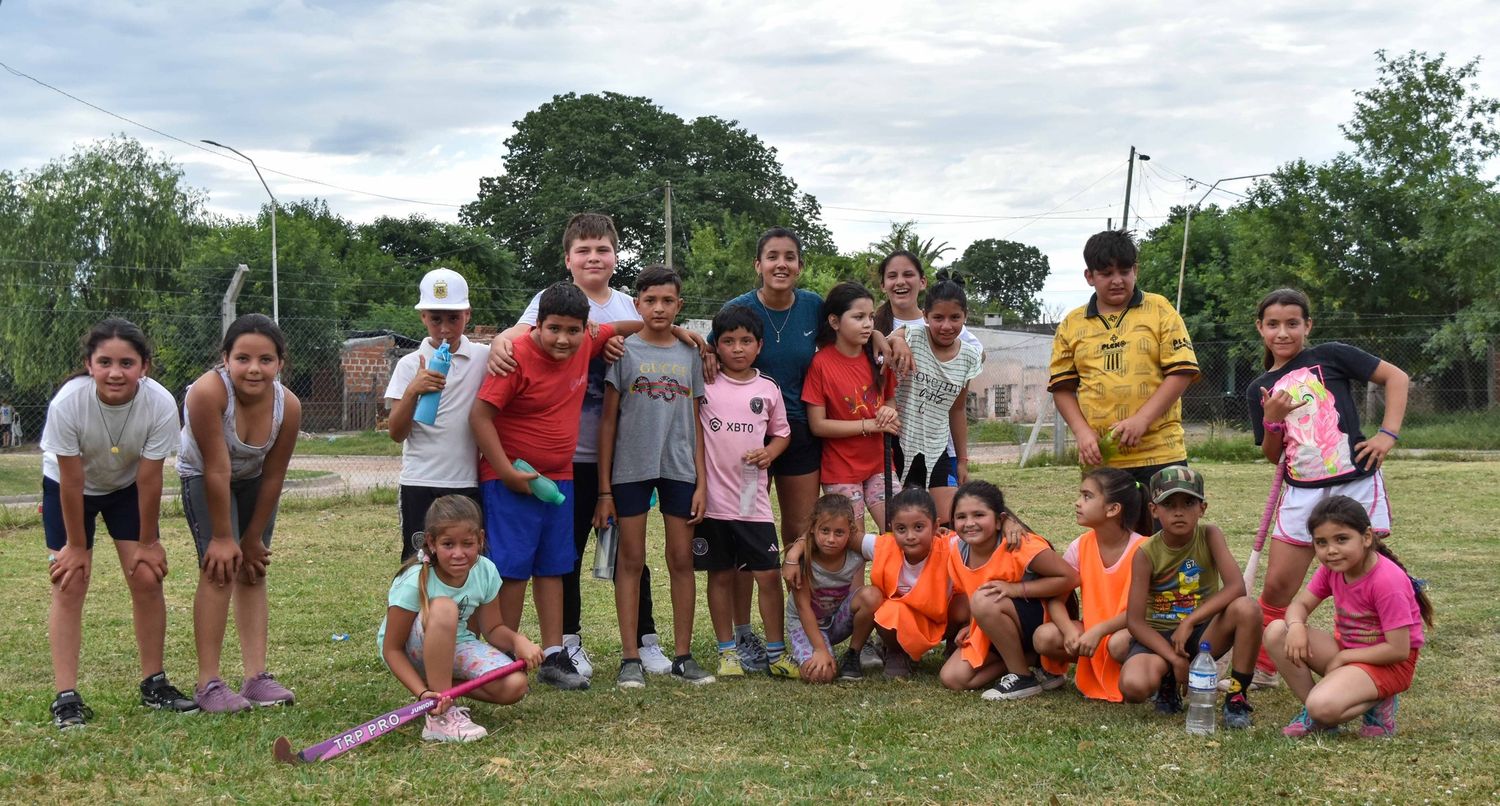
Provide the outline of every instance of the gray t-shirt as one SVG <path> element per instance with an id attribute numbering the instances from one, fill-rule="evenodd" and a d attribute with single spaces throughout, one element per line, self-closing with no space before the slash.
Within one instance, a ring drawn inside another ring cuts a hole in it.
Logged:
<path id="1" fill-rule="evenodd" d="M 636 334 L 624 340 L 624 355 L 608 369 L 604 380 L 620 394 L 619 416 L 610 481 L 615 484 L 664 478 L 691 483 L 696 483 L 695 452 L 697 420 L 695 401 L 704 395 L 700 356 L 696 350 L 678 341 L 669 346 L 657 346 L 646 343 Z"/>
<path id="2" fill-rule="evenodd" d="M 809 590 L 813 612 L 819 623 L 821 629 L 827 629 L 831 619 L 845 600 L 864 583 L 865 559 L 859 551 L 846 551 L 843 565 L 836 571 L 829 571 L 816 562 L 810 563 L 812 570 Z M 786 617 L 789 623 L 796 624 L 800 618 L 797 608 L 795 596 L 788 595 L 786 599 Z"/>
<path id="3" fill-rule="evenodd" d="M 125 488 L 135 483 L 140 460 L 164 460 L 177 444 L 178 420 L 175 401 L 169 391 L 150 377 L 140 379 L 138 391 L 130 403 L 111 407 L 98 400 L 93 378 L 81 375 L 64 383 L 50 403 L 41 442 L 43 450 L 43 473 L 46 478 L 61 482 L 57 456 L 81 456 L 84 468 L 84 495 L 101 495 Z"/>

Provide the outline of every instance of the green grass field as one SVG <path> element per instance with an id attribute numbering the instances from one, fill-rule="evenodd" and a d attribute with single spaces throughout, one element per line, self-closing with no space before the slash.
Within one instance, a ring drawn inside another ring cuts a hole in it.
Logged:
<path id="1" fill-rule="evenodd" d="M 22 453 L 0 456 L 0 496 L 25 495 L 39 496 L 41 491 L 41 457 L 39 453 Z M 286 475 L 289 480 L 319 478 L 332 475 L 330 471 L 295 469 L 290 469 Z M 175 490 L 180 482 L 170 461 L 164 469 L 163 487 L 168 490 Z"/>
<path id="2" fill-rule="evenodd" d="M 0 532 L 0 585 L 9 608 L 0 628 L 0 748 L 0 799 L 11 802 L 207 801 L 638 801 L 1121 802 L 1494 802 L 1500 799 L 1500 627 L 1500 601 L 1492 591 L 1500 570 L 1500 463 L 1396 462 L 1387 470 L 1399 527 L 1392 542 L 1415 573 L 1428 579 L 1438 612 L 1412 691 L 1401 698 L 1399 737 L 1381 741 L 1345 736 L 1292 742 L 1278 732 L 1297 709 L 1286 689 L 1254 694 L 1256 728 L 1205 740 L 1185 735 L 1181 718 L 1158 718 L 1149 707 L 1088 703 L 1066 689 L 1021 702 L 995 703 L 941 689 L 930 657 L 910 683 L 876 680 L 819 687 L 759 678 L 689 689 L 655 677 L 643 692 L 620 692 L 610 685 L 618 657 L 610 586 L 585 578 L 585 633 L 599 670 L 596 689 L 579 694 L 537 689 L 515 708 L 475 705 L 474 718 L 492 730 L 487 740 L 464 746 L 426 744 L 411 727 L 324 764 L 294 768 L 275 765 L 269 748 L 279 734 L 304 747 L 404 702 L 406 693 L 383 668 L 373 645 L 396 555 L 390 500 L 288 501 L 278 522 L 272 579 L 271 665 L 300 698 L 292 708 L 225 717 L 154 714 L 136 705 L 138 678 L 126 591 L 109 552 L 101 553 L 87 610 L 81 691 L 98 716 L 86 729 L 59 734 L 46 719 L 52 692 L 45 630 L 48 590 L 40 529 L 33 524 Z M 1001 483 L 1013 506 L 1060 549 L 1080 531 L 1070 514 L 1078 472 L 1072 468 L 985 467 L 980 473 Z M 1263 464 L 1202 464 L 1211 498 L 1208 517 L 1228 530 L 1237 556 L 1244 557 L 1264 501 L 1270 468 Z M 163 534 L 174 569 L 168 580 L 168 672 L 186 689 L 193 683 L 191 545 L 180 515 L 164 517 Z M 669 632 L 666 575 L 659 552 L 652 558 L 661 630 Z M 699 604 L 694 651 L 711 668 L 712 641 L 705 608 Z M 233 678 L 238 657 L 231 625 L 224 676 Z"/>

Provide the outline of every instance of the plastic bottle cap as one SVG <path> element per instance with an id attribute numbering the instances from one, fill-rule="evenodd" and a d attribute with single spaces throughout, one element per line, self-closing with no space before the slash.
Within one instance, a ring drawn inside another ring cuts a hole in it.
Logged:
<path id="1" fill-rule="evenodd" d="M 1200 645 L 1200 652 L 1210 652 L 1211 650 L 1210 643 L 1206 641 L 1202 641 Z"/>

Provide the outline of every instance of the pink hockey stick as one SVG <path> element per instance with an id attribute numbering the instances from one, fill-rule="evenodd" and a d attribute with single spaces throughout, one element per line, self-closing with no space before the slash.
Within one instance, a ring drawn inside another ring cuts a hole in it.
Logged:
<path id="1" fill-rule="evenodd" d="M 1286 453 L 1284 449 L 1275 469 L 1275 474 L 1264 510 L 1257 530 L 1252 550 L 1247 560 L 1243 578 L 1246 595 L 1252 594 L 1262 550 L 1268 534 L 1270 524 L 1278 504 L 1285 477 Z"/>
<path id="2" fill-rule="evenodd" d="M 437 706 L 441 696 L 455 699 L 475 689 L 519 671 L 523 673 L 527 666 L 525 660 L 516 660 L 476 678 L 459 684 L 433 697 L 405 705 L 362 723 L 324 741 L 300 751 L 293 751 L 289 739 L 280 736 L 274 743 L 273 754 L 277 761 L 292 764 L 316 762 L 331 759 L 365 743 L 381 737 L 425 714 Z"/>

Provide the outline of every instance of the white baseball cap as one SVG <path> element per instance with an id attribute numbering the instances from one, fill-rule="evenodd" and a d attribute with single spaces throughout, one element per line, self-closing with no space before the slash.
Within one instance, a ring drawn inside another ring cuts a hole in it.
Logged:
<path id="1" fill-rule="evenodd" d="M 447 268 L 438 268 L 427 273 L 420 282 L 420 302 L 414 306 L 417 310 L 466 310 L 470 308 L 467 283 L 463 276 Z"/>

